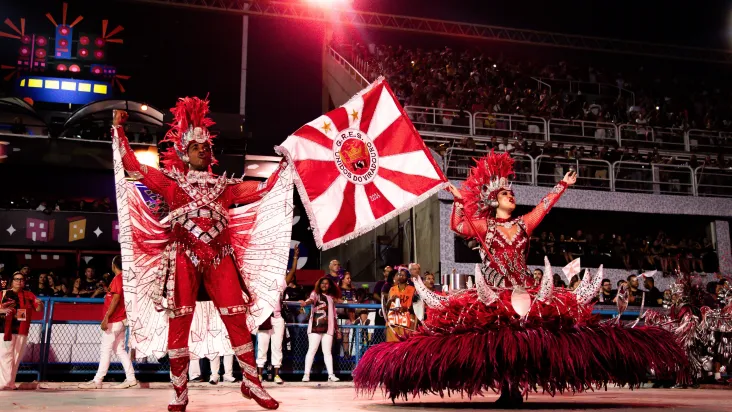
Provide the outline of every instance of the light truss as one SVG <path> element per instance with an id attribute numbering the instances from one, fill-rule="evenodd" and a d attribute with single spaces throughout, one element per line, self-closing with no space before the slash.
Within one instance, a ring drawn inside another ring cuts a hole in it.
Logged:
<path id="1" fill-rule="evenodd" d="M 169 6 L 273 17 L 328 22 L 353 26 L 439 35 L 513 43 L 623 54 L 629 54 L 670 59 L 696 61 L 726 64 L 732 63 L 732 51 L 680 46 L 587 36 L 538 31 L 407 16 L 333 8 L 318 7 L 303 0 L 296 0 L 291 2 L 259 0 L 125 0 L 130 1 Z"/>

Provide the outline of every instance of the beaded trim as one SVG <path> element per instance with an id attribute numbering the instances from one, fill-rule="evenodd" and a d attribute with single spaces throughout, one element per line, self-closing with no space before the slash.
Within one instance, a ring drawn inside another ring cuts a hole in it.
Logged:
<path id="1" fill-rule="evenodd" d="M 253 351 L 253 342 L 250 342 L 236 347 L 231 348 L 236 356 L 240 356 Z"/>
<path id="2" fill-rule="evenodd" d="M 250 365 L 237 357 L 238 362 L 240 366 L 240 367 L 244 373 L 252 376 L 256 376 L 257 372 L 257 371 L 256 367 Z M 247 382 L 246 376 L 244 376 L 243 380 Z"/>
<path id="3" fill-rule="evenodd" d="M 253 395 L 257 398 L 265 400 L 269 400 L 273 398 L 262 388 L 249 380 L 245 375 L 242 381 L 245 387 L 250 390 Z"/>
<path id="4" fill-rule="evenodd" d="M 167 353 L 170 359 L 174 359 L 186 357 L 189 357 L 189 349 L 186 347 L 182 348 L 174 349 L 169 349 Z"/>
<path id="5" fill-rule="evenodd" d="M 225 316 L 230 315 L 236 315 L 246 313 L 247 309 L 247 307 L 243 305 L 235 305 L 237 306 L 221 307 L 219 308 L 220 314 Z"/>

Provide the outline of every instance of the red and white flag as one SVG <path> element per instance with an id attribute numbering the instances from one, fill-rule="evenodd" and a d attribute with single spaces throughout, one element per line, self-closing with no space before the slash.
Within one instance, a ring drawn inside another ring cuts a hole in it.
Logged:
<path id="1" fill-rule="evenodd" d="M 317 245 L 323 249 L 331 248 L 367 232 L 431 196 L 447 185 L 446 179 L 385 80 L 379 79 L 342 106 L 301 127 L 275 150 L 286 158 L 295 170 L 294 178 L 301 198 L 309 216 Z"/>

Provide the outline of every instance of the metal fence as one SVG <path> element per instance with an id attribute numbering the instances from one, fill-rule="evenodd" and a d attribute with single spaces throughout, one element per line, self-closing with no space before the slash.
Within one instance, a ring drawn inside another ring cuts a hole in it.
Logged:
<path id="1" fill-rule="evenodd" d="M 406 106 L 404 109 L 417 130 L 424 131 L 431 131 L 461 135 L 469 135 L 473 133 L 472 115 L 466 111 L 442 108 L 415 106 Z"/>
<path id="2" fill-rule="evenodd" d="M 98 321 L 66 321 L 54 320 L 54 313 L 57 305 L 67 304 L 82 305 L 103 305 L 103 299 L 76 298 L 40 298 L 44 303 L 43 319 L 32 322 L 27 349 L 19 369 L 19 374 L 32 374 L 38 380 L 65 380 L 70 375 L 87 375 L 84 379 L 92 377 L 96 372 L 98 365 L 101 334 Z M 380 305 L 370 304 L 336 304 L 337 308 L 349 310 L 368 309 L 371 323 L 367 325 L 355 325 L 344 319 L 339 319 L 340 337 L 334 340 L 332 350 L 335 373 L 343 375 L 350 375 L 364 354 L 371 346 L 384 342 L 386 335 L 385 327 L 374 324 L 376 311 L 380 310 Z M 305 358 L 308 349 L 307 323 L 286 323 L 286 338 L 283 344 L 283 358 L 282 373 L 303 374 Z M 155 359 L 138 359 L 133 361 L 136 374 L 153 374 L 167 377 L 170 368 L 166 357 L 159 361 Z M 326 374 L 322 358 L 322 352 L 318 350 L 311 375 Z M 124 370 L 114 354 L 107 374 L 122 375 Z M 615 307 L 596 307 L 594 313 L 606 317 L 611 317 L 617 314 Z M 639 311 L 630 309 L 623 314 L 624 318 L 639 316 Z M 206 365 L 202 364 L 202 376 L 206 375 L 207 370 Z M 288 302 L 288 305 L 299 306 L 297 302 Z M 234 362 L 235 374 L 239 366 Z M 253 338 L 256 352 L 256 337 Z"/>

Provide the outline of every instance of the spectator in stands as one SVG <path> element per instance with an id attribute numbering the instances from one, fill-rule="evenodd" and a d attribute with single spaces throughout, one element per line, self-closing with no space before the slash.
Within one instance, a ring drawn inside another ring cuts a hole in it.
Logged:
<path id="1" fill-rule="evenodd" d="M 409 276 L 409 269 L 401 266 L 394 278 L 394 284 L 389 291 L 389 295 L 386 306 L 389 312 L 387 317 L 387 321 L 389 325 L 387 329 L 387 342 L 393 342 L 398 341 L 400 336 L 404 336 L 408 330 L 414 329 L 415 321 L 413 314 L 412 304 L 416 292 L 415 288 L 407 283 Z"/>
<path id="2" fill-rule="evenodd" d="M 499 145 L 498 150 L 503 152 L 507 152 L 512 153 L 515 149 L 514 145 L 511 144 L 508 137 L 503 137 L 502 141 L 503 142 Z"/>
<path id="3" fill-rule="evenodd" d="M 602 281 L 601 288 L 598 301 L 601 304 L 609 304 L 613 303 L 617 294 L 617 290 L 613 290 L 611 282 L 609 279 L 603 279 Z"/>
<path id="4" fill-rule="evenodd" d="M 103 380 L 107 373 L 109 367 L 112 351 L 116 354 L 123 366 L 126 376 L 125 381 L 112 387 L 116 389 L 125 389 L 137 385 L 132 362 L 125 348 L 126 314 L 124 304 L 124 297 L 121 264 L 121 258 L 117 255 L 112 261 L 112 270 L 115 275 L 109 290 L 104 297 L 104 317 L 99 328 L 103 331 L 101 342 L 99 367 L 93 380 L 79 385 L 80 389 L 101 389 Z"/>
<path id="5" fill-rule="evenodd" d="M 543 270 L 536 268 L 535 270 L 534 268 L 533 274 L 534 284 L 536 285 L 540 285 L 543 277 Z M 545 234 L 545 233 L 546 232 L 542 233 Z"/>
<path id="6" fill-rule="evenodd" d="M 322 349 L 324 360 L 328 374 L 328 380 L 332 382 L 336 382 L 340 380 L 334 375 L 333 360 L 331 352 L 334 336 L 338 334 L 337 329 L 335 310 L 335 301 L 340 298 L 340 292 L 336 285 L 330 277 L 326 276 L 317 281 L 313 291 L 308 299 L 304 301 L 299 301 L 302 307 L 312 305 L 311 313 L 308 328 L 308 339 L 309 343 L 305 361 L 305 373 L 302 380 L 304 382 L 310 382 L 310 374 L 315 355 L 320 345 Z"/>
<path id="7" fill-rule="evenodd" d="M 8 280 L 5 276 L 1 276 L 0 274 L 0 290 L 5 290 L 8 288 L 8 284 L 9 284 Z"/>
<path id="8" fill-rule="evenodd" d="M 45 272 L 38 275 L 38 280 L 31 289 L 34 294 L 39 297 L 44 297 L 51 296 L 52 292 L 48 286 L 48 276 Z"/>
<path id="9" fill-rule="evenodd" d="M 629 305 L 640 306 L 643 300 L 643 296 L 645 295 L 645 292 L 639 289 L 639 283 L 637 275 L 632 274 L 627 277 L 628 290 L 629 294 Z"/>
<path id="10" fill-rule="evenodd" d="M 332 260 L 329 264 L 329 271 L 327 275 L 331 280 L 333 282 L 337 285 L 339 283 L 341 274 L 341 266 L 338 260 Z"/>
<path id="11" fill-rule="evenodd" d="M 644 277 L 644 286 L 646 290 L 646 305 L 650 307 L 658 307 L 662 305 L 663 301 L 663 293 L 659 289 L 655 287 L 655 280 L 651 277 Z"/>
<path id="12" fill-rule="evenodd" d="M 572 291 L 576 290 L 580 283 L 581 283 L 581 278 L 577 275 L 575 275 L 571 278 L 570 283 L 567 289 L 568 289 Z"/>
<path id="13" fill-rule="evenodd" d="M 373 292 L 373 298 L 377 303 L 381 303 L 382 299 L 382 289 L 388 284 L 392 283 L 388 281 L 390 275 L 393 271 L 392 267 L 387 265 L 384 268 L 382 272 L 383 277 L 381 280 L 377 281 L 374 287 Z M 377 316 L 376 325 L 379 325 L 379 316 Z M 384 319 L 382 316 L 381 318 L 382 322 Z"/>
<path id="14" fill-rule="evenodd" d="M 33 283 L 33 281 L 31 277 L 30 269 L 28 265 L 23 265 L 20 270 L 20 272 L 24 277 L 25 278 L 24 283 L 24 290 L 29 291 Z"/>
<path id="15" fill-rule="evenodd" d="M 97 291 L 98 287 L 98 282 L 95 277 L 95 273 L 93 268 L 87 267 L 84 272 L 84 276 L 76 279 L 73 286 L 72 295 L 78 297 L 90 297 Z"/>
<path id="16" fill-rule="evenodd" d="M 340 292 L 341 290 L 342 303 L 347 304 L 356 303 L 356 288 L 353 286 L 350 272 L 346 271 L 343 276 L 339 284 Z M 355 309 L 338 309 L 337 312 L 339 319 L 339 324 L 344 325 L 352 325 L 356 318 L 356 313 Z M 348 359 L 350 358 L 350 329 L 346 328 L 341 328 L 342 344 L 344 357 Z"/>
<path id="17" fill-rule="evenodd" d="M 100 280 L 97 282 L 97 286 L 93 293 L 91 294 L 90 298 L 100 298 L 106 295 L 108 289 L 107 285 L 104 280 Z"/>
<path id="18" fill-rule="evenodd" d="M 555 273 L 554 275 L 553 273 L 553 279 L 554 287 L 557 288 L 561 287 L 564 288 L 566 287 L 566 283 L 562 280 L 559 274 Z"/>
<path id="19" fill-rule="evenodd" d="M 0 300 L 0 314 L 4 315 L 1 330 L 5 330 L 5 322 L 11 322 L 10 335 L 3 337 L 4 341 L 0 346 L 0 390 L 15 390 L 15 378 L 26 347 L 27 339 L 34 310 L 41 311 L 44 304 L 32 293 L 25 290 L 26 277 L 21 272 L 14 272 L 10 289 L 3 291 Z"/>
<path id="20" fill-rule="evenodd" d="M 49 273 L 47 279 L 47 283 L 50 294 L 50 296 L 55 297 L 63 297 L 67 295 L 67 288 L 63 283 L 59 284 L 56 283 L 56 277 L 53 273 Z"/>

